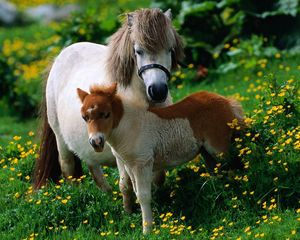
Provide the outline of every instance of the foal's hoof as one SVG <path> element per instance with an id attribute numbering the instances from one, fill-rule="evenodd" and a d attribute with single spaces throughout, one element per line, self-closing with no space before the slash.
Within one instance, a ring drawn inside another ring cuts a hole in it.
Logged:
<path id="1" fill-rule="evenodd" d="M 128 214 L 132 214 L 133 213 L 133 209 L 132 205 L 131 205 L 126 206 L 125 204 L 124 209 L 124 211 Z"/>

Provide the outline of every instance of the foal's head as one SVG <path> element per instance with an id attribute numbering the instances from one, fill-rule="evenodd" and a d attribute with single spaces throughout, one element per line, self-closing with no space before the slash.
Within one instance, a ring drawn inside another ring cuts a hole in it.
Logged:
<path id="1" fill-rule="evenodd" d="M 90 94 L 86 92 L 79 88 L 77 88 L 77 92 L 80 99 L 82 103 L 81 112 L 82 117 L 87 124 L 87 128 L 89 137 L 89 142 L 92 146 L 96 152 L 101 152 L 103 149 L 105 141 L 107 137 L 110 133 L 113 128 L 117 126 L 123 112 L 121 101 L 116 94 L 117 85 L 115 84 L 109 87 L 93 86 L 90 89 Z"/>

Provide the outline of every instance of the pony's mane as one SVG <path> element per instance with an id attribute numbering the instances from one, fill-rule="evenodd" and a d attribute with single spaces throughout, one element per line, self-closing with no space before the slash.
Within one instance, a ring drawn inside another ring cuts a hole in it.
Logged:
<path id="1" fill-rule="evenodd" d="M 156 53 L 161 50 L 170 48 L 173 50 L 172 61 L 172 67 L 176 69 L 178 62 L 181 61 L 184 56 L 183 47 L 183 43 L 179 35 L 173 27 L 170 19 L 159 9 L 142 9 L 128 14 L 128 17 L 124 21 L 122 26 L 111 38 L 109 45 L 109 54 L 106 68 L 111 79 L 119 83 L 125 87 L 130 85 L 135 63 L 135 58 L 134 54 L 133 43 L 136 42 L 146 50 L 152 53 Z"/>

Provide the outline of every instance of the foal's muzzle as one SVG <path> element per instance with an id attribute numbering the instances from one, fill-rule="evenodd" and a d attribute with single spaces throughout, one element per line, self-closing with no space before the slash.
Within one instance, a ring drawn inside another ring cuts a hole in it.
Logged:
<path id="1" fill-rule="evenodd" d="M 168 95 L 168 89 L 167 82 L 170 78 L 171 75 L 168 69 L 167 69 L 163 66 L 159 64 L 150 64 L 142 66 L 138 71 L 138 74 L 140 78 L 144 80 L 147 90 L 147 94 L 151 101 L 156 103 L 160 103 L 165 101 Z M 165 76 L 162 75 L 161 77 L 156 77 L 153 79 L 147 80 L 143 78 L 142 74 L 149 69 L 158 69 L 165 73 Z"/>
<path id="2" fill-rule="evenodd" d="M 89 142 L 96 152 L 102 152 L 104 147 L 105 140 L 105 136 L 102 133 L 98 133 L 93 135 L 89 138 Z"/>

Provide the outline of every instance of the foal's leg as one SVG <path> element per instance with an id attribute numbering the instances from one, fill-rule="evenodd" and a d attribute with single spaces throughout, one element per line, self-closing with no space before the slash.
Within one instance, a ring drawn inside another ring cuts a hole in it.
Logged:
<path id="1" fill-rule="evenodd" d="M 104 176 L 103 172 L 101 168 L 98 164 L 94 165 L 88 165 L 89 170 L 94 180 L 99 188 L 101 189 L 105 192 L 111 192 L 112 190 L 111 186 L 109 184 Z"/>
<path id="2" fill-rule="evenodd" d="M 204 158 L 206 165 L 209 169 L 211 171 L 213 171 L 216 166 L 217 163 L 215 159 L 214 154 L 209 153 L 204 147 L 201 147 L 200 149 L 200 153 L 203 158 Z"/>
<path id="3" fill-rule="evenodd" d="M 143 233 L 146 234 L 151 232 L 152 227 L 153 223 L 153 219 L 151 205 L 151 185 L 152 179 L 153 161 L 143 162 L 139 163 L 138 159 L 135 163 L 130 166 L 125 165 L 125 168 L 129 175 L 132 181 L 135 192 L 139 203 L 141 207 L 143 223 Z"/>
<path id="4" fill-rule="evenodd" d="M 165 175 L 166 175 L 164 170 L 158 170 L 160 171 L 155 171 L 153 175 L 153 181 L 156 186 L 158 186 L 158 187 L 163 185 L 165 181 Z"/>
<path id="5" fill-rule="evenodd" d="M 119 172 L 120 178 L 119 183 L 119 187 L 123 197 L 123 205 L 125 212 L 130 213 L 132 213 L 133 199 L 133 189 L 131 181 L 129 176 L 125 169 L 125 167 L 123 163 L 120 159 L 117 158 L 117 164 Z"/>

